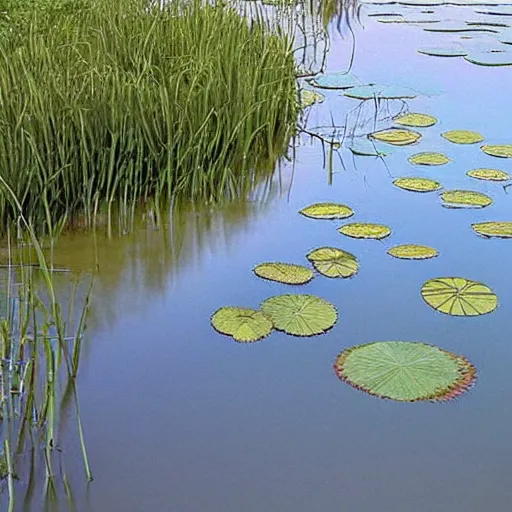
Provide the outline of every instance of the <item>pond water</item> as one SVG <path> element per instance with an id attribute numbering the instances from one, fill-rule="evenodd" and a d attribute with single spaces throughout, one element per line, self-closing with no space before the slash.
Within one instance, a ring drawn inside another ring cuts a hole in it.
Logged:
<path id="1" fill-rule="evenodd" d="M 482 67 L 460 58 L 440 58 L 418 54 L 418 48 L 469 42 L 458 34 L 427 33 L 419 24 L 381 23 L 375 13 L 397 12 L 411 16 L 430 16 L 459 23 L 487 18 L 512 24 L 512 7 L 500 6 L 501 14 L 477 14 L 498 8 L 452 6 L 428 8 L 435 13 L 420 13 L 425 7 L 363 6 L 352 26 L 356 42 L 352 70 L 363 82 L 404 86 L 423 92 L 404 107 L 435 116 L 440 123 L 420 130 L 424 138 L 417 145 L 395 148 L 386 158 L 358 157 L 343 149 L 326 167 L 321 143 L 302 135 L 292 163 L 282 164 L 269 191 L 226 207 L 186 209 L 159 230 L 147 222 L 133 233 L 116 240 L 97 239 L 99 269 L 79 381 L 80 405 L 95 482 L 85 489 L 78 445 L 67 449 L 64 457 L 79 511 L 302 512 L 336 510 L 413 512 L 508 510 L 511 502 L 512 444 L 510 316 L 512 312 L 512 241 L 476 237 L 470 224 L 490 220 L 512 220 L 512 193 L 499 184 L 466 177 L 467 170 L 486 166 L 512 173 L 512 159 L 497 159 L 483 153 L 478 145 L 455 145 L 439 136 L 451 129 L 477 130 L 491 143 L 512 142 L 512 67 Z M 239 344 L 211 329 L 210 316 L 219 307 L 229 305 L 256 307 L 267 297 L 291 291 L 289 287 L 256 278 L 250 269 L 265 260 L 306 264 L 309 250 L 326 244 L 352 252 L 360 261 L 360 272 L 350 280 L 318 277 L 291 292 L 315 294 L 335 304 L 340 321 L 326 335 L 300 339 L 276 332 L 256 344 Z M 468 357 L 478 370 L 477 385 L 459 399 L 446 403 L 400 403 L 374 398 L 341 382 L 331 368 L 338 353 L 347 347 L 378 340 L 424 341 Z M 472 319 L 441 315 L 425 305 L 419 292 L 426 279 L 454 275 L 484 282 L 498 294 L 500 305 L 494 313 Z M 297 214 L 303 206 L 322 201 L 342 202 L 355 209 L 354 221 L 387 223 L 394 233 L 382 241 L 349 239 L 336 231 L 345 221 L 312 220 Z M 400 176 L 432 177 L 448 189 L 465 188 L 489 194 L 495 202 L 488 208 L 456 210 L 442 207 L 437 193 L 417 194 L 396 188 L 391 181 Z M 360 104 L 336 91 L 322 91 L 327 99 L 309 111 L 305 126 L 345 125 L 347 113 Z M 76 235 L 60 242 L 55 261 L 79 270 L 90 268 L 96 257 L 92 236 Z M 327 71 L 346 71 L 353 42 L 345 27 L 340 35 L 334 22 Z M 440 256 L 423 262 L 392 259 L 386 250 L 401 243 L 421 243 L 437 248 Z M 440 167 L 412 166 L 406 158 L 420 151 L 442 151 L 453 161 Z M 41 510 L 38 489 L 22 510 Z M 366 111 L 348 126 L 364 132 Z M 478 33 L 477 46 L 495 44 Z M 390 102 L 390 115 L 405 104 Z M 66 436 L 75 435 L 71 422 Z"/>

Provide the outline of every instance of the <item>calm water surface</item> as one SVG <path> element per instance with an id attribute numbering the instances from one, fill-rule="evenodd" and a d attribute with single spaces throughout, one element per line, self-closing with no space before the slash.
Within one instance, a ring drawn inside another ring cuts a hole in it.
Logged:
<path id="1" fill-rule="evenodd" d="M 185 213 L 158 232 L 148 227 L 114 242 L 99 242 L 100 266 L 79 383 L 82 414 L 95 481 L 84 490 L 78 447 L 64 456 L 74 484 L 78 511 L 301 512 L 336 510 L 413 512 L 505 512 L 512 505 L 512 418 L 511 395 L 512 242 L 477 238 L 469 224 L 487 220 L 512 220 L 512 188 L 508 195 L 500 184 L 480 182 L 464 175 L 469 168 L 496 167 L 512 173 L 512 161 L 491 158 L 474 146 L 456 146 L 441 138 L 440 133 L 455 128 L 481 131 L 488 141 L 512 141 L 512 68 L 483 68 L 462 60 L 422 56 L 415 51 L 421 46 L 436 46 L 444 36 L 424 32 L 419 26 L 381 23 L 367 14 L 376 10 L 362 10 L 361 23 L 352 23 L 357 40 L 353 70 L 364 82 L 402 85 L 429 92 L 408 103 L 411 110 L 435 115 L 441 122 L 425 131 L 420 145 L 397 149 L 384 161 L 342 153 L 344 165 L 335 155 L 331 183 L 324 167 L 321 145 L 304 138 L 296 154 L 295 164 L 284 166 L 267 199 Z M 224 304 L 256 307 L 268 296 L 289 292 L 289 287 L 257 279 L 250 270 L 258 263 L 271 260 L 304 263 L 308 250 L 330 244 L 356 254 L 362 269 L 353 279 L 334 280 L 318 277 L 299 290 L 331 300 L 339 310 L 339 323 L 323 336 L 303 340 L 275 332 L 264 341 L 251 345 L 237 344 L 213 331 L 209 322 L 211 313 Z M 376 340 L 414 340 L 428 342 L 467 356 L 478 367 L 478 384 L 459 400 L 445 404 L 404 404 L 372 398 L 340 382 L 331 369 L 336 355 L 346 347 Z M 477 318 L 454 318 L 436 313 L 424 304 L 418 291 L 428 278 L 457 275 L 485 282 L 499 295 L 500 306 L 495 313 Z M 316 201 L 340 201 L 357 211 L 353 220 L 387 223 L 394 233 L 382 242 L 347 239 L 335 230 L 342 222 L 316 221 L 299 216 L 298 209 Z M 482 210 L 452 210 L 443 208 L 436 194 L 413 194 L 392 186 L 392 179 L 399 176 L 422 176 L 437 179 L 447 188 L 468 188 L 492 195 L 495 204 Z M 359 104 L 332 90 L 324 103 L 310 111 L 308 126 L 343 122 L 348 111 Z M 77 237 L 63 241 L 57 259 L 86 268 L 94 259 L 92 237 Z M 439 249 L 439 258 L 421 262 L 395 260 L 385 252 L 399 243 L 423 243 Z M 327 69 L 334 71 L 347 69 L 351 40 L 340 36 L 334 29 Z M 406 159 L 415 152 L 444 151 L 454 162 L 438 168 L 414 168 Z M 436 15 L 471 20 L 474 15 L 470 7 L 437 8 Z M 38 492 L 28 510 L 40 510 Z"/>

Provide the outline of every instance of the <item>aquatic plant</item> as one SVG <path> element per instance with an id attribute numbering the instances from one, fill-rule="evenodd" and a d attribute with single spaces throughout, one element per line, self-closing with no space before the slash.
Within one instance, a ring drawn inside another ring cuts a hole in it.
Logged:
<path id="1" fill-rule="evenodd" d="M 340 353 L 334 364 L 334 369 L 339 378 L 354 387 L 371 395 L 403 402 L 428 401 L 445 401 L 455 398 L 470 388 L 476 377 L 476 369 L 465 357 L 454 354 L 435 346 L 419 342 L 393 341 L 382 341 L 351 347 Z"/>
<path id="2" fill-rule="evenodd" d="M 410 156 L 408 159 L 409 162 L 415 165 L 422 165 L 431 166 L 444 165 L 450 162 L 450 159 L 445 155 L 441 153 L 431 152 L 423 152 Z"/>
<path id="3" fill-rule="evenodd" d="M 507 181 L 511 179 L 511 176 L 507 173 L 503 171 L 494 169 L 479 168 L 481 169 L 474 169 L 467 172 L 466 174 L 470 177 L 482 180 L 491 181 Z"/>
<path id="4" fill-rule="evenodd" d="M 443 277 L 429 280 L 423 286 L 421 290 L 421 294 L 426 303 L 436 310 L 449 315 L 456 316 L 474 316 L 486 314 L 495 310 L 498 304 L 498 299 L 494 292 L 487 286 L 482 283 L 459 277 Z"/>
<path id="5" fill-rule="evenodd" d="M 311 336 L 323 333 L 332 327 L 336 323 L 338 315 L 335 307 L 331 304 L 323 299 L 312 295 L 287 294 L 275 296 L 265 300 L 261 305 L 261 310 L 267 317 L 271 319 L 275 328 L 289 334 L 297 336 Z"/>
<path id="6" fill-rule="evenodd" d="M 512 144 L 505 144 L 503 145 L 485 145 L 481 146 L 482 151 L 488 155 L 497 157 L 502 158 L 512 158 Z"/>
<path id="7" fill-rule="evenodd" d="M 313 271 L 310 269 L 301 265 L 276 262 L 258 264 L 253 270 L 256 275 L 261 278 L 286 284 L 298 285 L 307 283 L 313 279 L 314 275 Z"/>
<path id="8" fill-rule="evenodd" d="M 490 197 L 482 193 L 468 190 L 449 190 L 439 194 L 443 202 L 443 206 L 451 208 L 482 208 L 491 205 L 493 201 Z"/>
<path id="9" fill-rule="evenodd" d="M 388 226 L 370 223 L 352 223 L 341 226 L 338 230 L 340 233 L 353 238 L 376 239 L 381 239 L 391 235 L 391 230 Z"/>
<path id="10" fill-rule="evenodd" d="M 426 114 L 416 113 L 409 113 L 396 117 L 393 123 L 405 126 L 416 127 L 429 127 L 434 125 L 437 123 L 437 119 L 434 117 Z"/>
<path id="11" fill-rule="evenodd" d="M 369 137 L 377 140 L 383 142 L 394 145 L 400 146 L 409 145 L 418 142 L 421 138 L 421 134 L 410 130 L 400 129 L 393 129 L 384 130 L 370 134 Z"/>
<path id="12" fill-rule="evenodd" d="M 325 96 L 315 91 L 310 90 L 306 89 L 302 89 L 300 92 L 300 99 L 299 103 L 301 108 L 306 108 L 312 106 L 316 103 L 320 103 L 325 100 Z"/>
<path id="13" fill-rule="evenodd" d="M 433 258 L 439 255 L 437 250 L 431 247 L 423 245 L 411 244 L 405 244 L 401 245 L 395 246 L 388 250 L 388 254 L 396 258 L 403 259 L 409 259 L 420 260 Z"/>
<path id="14" fill-rule="evenodd" d="M 337 203 L 316 203 L 302 209 L 299 213 L 307 217 L 318 219 L 342 219 L 350 217 L 354 215 L 354 211 L 349 207 L 345 205 Z"/>
<path id="15" fill-rule="evenodd" d="M 322 247 L 314 250 L 307 254 L 307 258 L 313 265 L 316 270 L 321 274 L 327 277 L 334 278 L 346 278 L 351 277 L 356 274 L 359 268 L 359 263 L 356 257 L 350 253 L 337 248 L 329 247 Z"/>
<path id="16" fill-rule="evenodd" d="M 273 328 L 272 322 L 260 311 L 247 308 L 235 307 L 222 307 L 215 312 L 211 318 L 212 326 L 220 333 L 231 336 L 236 342 L 246 343 L 255 342 L 269 335 Z"/>
<path id="17" fill-rule="evenodd" d="M 512 221 L 492 221 L 490 222 L 475 223 L 470 227 L 478 234 L 488 238 L 494 237 L 499 238 L 512 238 Z"/>
<path id="18" fill-rule="evenodd" d="M 0 173 L 19 198 L 25 214 L 35 228 L 67 222 L 78 211 L 90 226 L 95 215 L 104 204 L 110 212 L 114 204 L 129 205 L 153 197 L 164 200 L 179 194 L 207 201 L 236 196 L 240 182 L 273 171 L 275 162 L 286 150 L 289 137 L 294 130 L 298 108 L 295 67 L 290 40 L 271 31 L 262 18 L 248 21 L 224 3 L 213 4 L 202 0 L 178 0 L 148 9 L 146 0 L 96 1 L 90 7 L 54 17 L 51 24 L 35 15 L 29 15 L 23 37 L 15 34 L 2 42 L 0 52 Z M 0 230 L 17 215 L 5 197 L 0 196 Z"/>
<path id="19" fill-rule="evenodd" d="M 464 130 L 453 130 L 446 132 L 442 133 L 441 136 L 451 142 L 458 144 L 473 144 L 484 141 L 484 137 L 480 133 L 472 131 Z"/>
<path id="20" fill-rule="evenodd" d="M 442 188 L 441 184 L 434 180 L 424 178 L 412 177 L 404 177 L 402 178 L 398 178 L 393 181 L 394 185 L 405 190 L 417 192 L 429 192 L 438 190 Z"/>
<path id="21" fill-rule="evenodd" d="M 352 74 L 345 72 L 335 72 L 316 76 L 316 77 L 310 80 L 311 84 L 318 88 L 338 90 L 348 89 L 362 85 L 361 80 Z"/>

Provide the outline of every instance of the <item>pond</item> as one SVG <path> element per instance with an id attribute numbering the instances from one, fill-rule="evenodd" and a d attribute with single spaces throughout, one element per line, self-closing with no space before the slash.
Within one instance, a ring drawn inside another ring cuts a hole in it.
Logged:
<path id="1" fill-rule="evenodd" d="M 338 90 L 318 89 L 326 98 L 306 111 L 302 124 L 309 133 L 319 126 L 340 126 L 345 133 L 360 134 L 391 127 L 391 118 L 405 111 L 429 114 L 439 121 L 431 127 L 411 129 L 422 134 L 419 142 L 401 147 L 383 144 L 386 157 L 356 156 L 345 146 L 329 155 L 329 146 L 304 133 L 298 139 L 292 161 L 282 163 L 267 188 L 261 187 L 249 198 L 220 207 L 185 206 L 157 229 L 148 218 L 131 234 L 113 240 L 80 233 L 61 240 L 54 260 L 79 271 L 99 263 L 79 382 L 80 405 L 94 481 L 85 488 L 78 444 L 67 449 L 65 459 L 78 511 L 106 511 L 309 512 L 341 508 L 364 512 L 377 510 L 407 512 L 507 510 L 511 504 L 512 431 L 510 315 L 512 311 L 512 241 L 477 236 L 470 225 L 488 221 L 512 221 L 512 190 L 498 182 L 478 180 L 465 174 L 471 169 L 490 168 L 512 173 L 512 159 L 492 157 L 480 149 L 481 144 L 454 144 L 440 135 L 451 130 L 473 130 L 483 135 L 486 144 L 512 144 L 511 104 L 512 66 L 478 66 L 462 57 L 438 57 L 417 52 L 426 48 L 462 49 L 479 58 L 498 46 L 507 59 L 512 53 L 501 40 L 512 23 L 512 6 L 363 5 L 356 20 L 329 25 L 331 36 L 326 72 L 347 71 L 354 50 L 351 72 L 365 84 L 382 84 L 417 91 L 415 99 L 359 102 Z M 467 357 L 479 372 L 474 386 L 458 399 L 443 403 L 403 403 L 375 398 L 340 381 L 332 367 L 339 352 L 355 345 L 388 340 L 421 341 Z M 275 331 L 256 344 L 236 343 L 212 329 L 209 318 L 220 306 L 258 307 L 263 300 L 282 293 L 310 293 L 331 302 L 338 310 L 338 323 L 326 333 L 315 337 L 294 337 Z M 351 279 L 331 279 L 318 275 L 300 288 L 261 279 L 251 271 L 259 263 L 273 261 L 308 265 L 306 254 L 322 245 L 336 247 L 356 255 L 361 268 Z M 471 318 L 444 315 L 427 306 L 421 296 L 422 285 L 431 278 L 457 276 L 485 283 L 498 295 L 499 307 L 489 314 Z M 398 188 L 392 182 L 401 176 L 434 179 L 447 190 L 462 189 L 484 193 L 492 198 L 492 205 L 479 209 L 442 207 L 439 192 L 417 193 Z M 299 215 L 299 210 L 318 201 L 347 204 L 356 213 L 349 220 L 318 220 Z M 352 221 L 385 224 L 393 233 L 380 241 L 346 237 L 336 229 Z M 440 255 L 421 261 L 392 258 L 387 251 L 398 244 L 431 245 Z M 451 161 L 441 166 L 413 166 L 407 159 L 419 152 L 442 152 Z M 40 510 L 41 489 L 37 488 L 22 510 Z M 458 32 L 470 26 L 491 31 Z M 437 24 L 450 32 L 426 31 Z M 71 424 L 64 435 L 74 437 Z"/>

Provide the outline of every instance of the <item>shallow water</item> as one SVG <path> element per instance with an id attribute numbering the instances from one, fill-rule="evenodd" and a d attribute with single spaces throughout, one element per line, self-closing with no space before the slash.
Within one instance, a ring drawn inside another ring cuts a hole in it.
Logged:
<path id="1" fill-rule="evenodd" d="M 419 145 L 396 149 L 385 160 L 352 156 L 348 150 L 334 156 L 331 177 L 324 167 L 321 145 L 304 137 L 293 164 L 284 165 L 268 197 L 216 209 L 196 208 L 156 231 L 149 222 L 119 240 L 97 239 L 99 267 L 79 384 L 80 402 L 94 482 L 85 489 L 78 447 L 68 447 L 64 458 L 79 511 L 292 512 L 344 509 L 360 512 L 506 511 L 511 502 L 512 443 L 510 315 L 512 311 L 512 241 L 478 238 L 469 227 L 475 221 L 512 220 L 512 188 L 508 195 L 502 185 L 474 180 L 464 174 L 476 167 L 493 167 L 512 173 L 512 160 L 491 158 L 480 151 L 479 145 L 459 146 L 440 138 L 440 133 L 453 129 L 478 130 L 490 141 L 512 142 L 511 105 L 512 67 L 490 68 L 472 65 L 461 58 L 437 58 L 417 54 L 417 47 L 437 45 L 442 38 L 415 25 L 385 24 L 367 15 L 377 8 L 362 7 L 360 23 L 352 23 L 356 42 L 353 72 L 365 82 L 405 86 L 429 93 L 406 102 L 411 110 L 435 115 L 440 123 L 421 131 L 423 138 Z M 257 279 L 250 270 L 258 263 L 273 260 L 305 264 L 305 253 L 324 244 L 354 252 L 362 266 L 354 279 L 317 278 L 295 291 L 319 295 L 337 305 L 340 322 L 324 336 L 301 339 L 277 333 L 254 345 L 237 344 L 211 329 L 210 314 L 223 304 L 255 307 L 268 296 L 289 292 L 288 286 Z M 479 370 L 476 386 L 458 400 L 444 404 L 400 404 L 371 397 L 340 382 L 331 368 L 336 355 L 346 347 L 376 340 L 411 340 L 428 342 L 467 356 Z M 453 274 L 484 282 L 497 293 L 501 305 L 494 313 L 476 318 L 456 318 L 436 313 L 424 304 L 419 292 L 425 279 Z M 335 231 L 343 222 L 310 220 L 296 213 L 303 207 L 316 201 L 340 201 L 357 211 L 352 220 L 388 223 L 394 233 L 382 242 L 350 239 Z M 482 210 L 451 210 L 442 207 L 437 193 L 417 194 L 393 187 L 392 179 L 401 176 L 431 177 L 449 188 L 467 188 L 490 194 L 495 204 Z M 61 242 L 55 261 L 78 270 L 91 268 L 95 258 L 93 237 L 78 235 Z M 310 111 L 307 126 L 344 123 L 347 112 L 359 103 L 327 90 L 325 102 Z M 392 259 L 385 251 L 400 243 L 422 243 L 439 249 L 440 257 L 421 262 Z M 328 64 L 329 71 L 345 70 L 350 54 L 350 36 L 341 37 L 334 29 Z M 406 158 L 419 151 L 443 151 L 453 162 L 441 167 L 413 167 Z M 466 21 L 473 19 L 473 7 L 436 8 L 435 15 Z M 23 510 L 43 510 L 38 489 Z M 74 436 L 74 424 L 70 422 L 67 436 Z"/>

